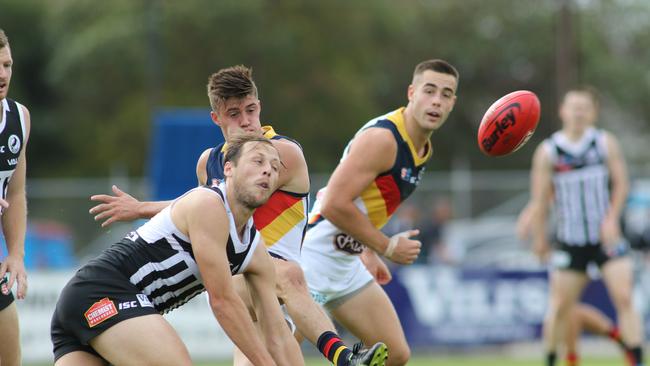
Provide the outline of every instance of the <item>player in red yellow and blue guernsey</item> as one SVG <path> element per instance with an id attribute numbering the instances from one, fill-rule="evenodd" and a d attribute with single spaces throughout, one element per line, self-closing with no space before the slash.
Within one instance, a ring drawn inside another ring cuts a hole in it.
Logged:
<path id="1" fill-rule="evenodd" d="M 309 177 L 306 162 L 299 144 L 290 138 L 276 134 L 270 126 L 261 127 L 260 118 L 261 106 L 251 70 L 243 66 L 236 66 L 220 70 L 209 77 L 208 94 L 212 108 L 211 117 L 221 129 L 227 144 L 229 140 L 241 134 L 263 135 L 271 140 L 275 148 L 279 151 L 283 166 L 280 170 L 277 189 L 266 204 L 258 208 L 254 215 L 255 226 L 260 232 L 274 261 L 278 284 L 278 296 L 284 304 L 292 322 L 296 325 L 299 333 L 317 347 L 325 357 L 337 366 L 369 365 L 383 366 L 386 356 L 386 345 L 380 342 L 374 342 L 371 348 L 354 352 L 341 341 L 332 322 L 323 310 L 310 296 L 302 270 L 298 262 L 307 219 Z M 101 203 L 90 210 L 91 214 L 96 214 L 95 220 L 104 220 L 103 227 L 113 222 L 151 217 L 167 206 L 170 202 L 139 202 L 129 195 L 114 187 L 115 196 L 97 195 L 90 198 Z M 211 184 L 223 179 L 224 144 L 204 151 L 197 164 L 196 174 L 200 185 Z M 251 301 L 242 278 L 237 279 L 240 294 L 250 306 Z M 241 352 L 236 350 L 235 365 L 249 364 Z"/>
<path id="2" fill-rule="evenodd" d="M 396 263 L 411 264 L 420 252 L 421 242 L 409 239 L 419 231 L 411 230 L 389 238 L 380 231 L 400 204 L 416 189 L 427 162 L 432 155 L 430 137 L 434 131 L 441 127 L 455 105 L 459 74 L 454 67 L 442 60 L 428 60 L 417 65 L 408 92 L 408 105 L 370 121 L 360 129 L 347 146 L 340 162 L 325 188 L 320 191 L 309 218 L 309 226 L 303 247 L 302 264 L 312 296 L 329 310 L 335 319 L 367 345 L 382 340 L 391 349 L 386 365 L 404 365 L 409 361 L 410 353 L 399 319 L 387 295 L 377 283 L 383 284 L 390 280 L 390 273 L 377 253 Z"/>
<path id="3" fill-rule="evenodd" d="M 309 206 L 308 197 L 308 192 L 298 193 L 280 188 L 275 191 L 267 203 L 256 210 L 254 217 L 256 228 L 264 235 L 266 245 L 270 254 L 276 258 L 298 262 L 300 258 L 300 249 L 305 233 L 307 217 L 307 211 Z M 208 156 L 205 166 L 206 182 L 217 182 L 223 180 L 223 161 L 227 143 L 224 143 L 205 152 Z M 298 142 L 288 137 L 277 134 L 271 126 L 261 126 L 264 137 L 277 142 L 293 144 L 300 147 Z M 205 160 L 203 156 L 201 162 Z M 300 245 L 293 244 L 300 243 Z"/>

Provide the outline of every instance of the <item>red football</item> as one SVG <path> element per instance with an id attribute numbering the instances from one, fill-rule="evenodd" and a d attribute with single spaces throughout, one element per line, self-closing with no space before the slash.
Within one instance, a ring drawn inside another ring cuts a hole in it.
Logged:
<path id="1" fill-rule="evenodd" d="M 507 94 L 492 104 L 484 115 L 478 130 L 478 143 L 482 152 L 491 156 L 499 156 L 511 153 L 522 147 L 534 133 L 540 117 L 540 103 L 538 98 L 532 91 L 521 90 Z"/>

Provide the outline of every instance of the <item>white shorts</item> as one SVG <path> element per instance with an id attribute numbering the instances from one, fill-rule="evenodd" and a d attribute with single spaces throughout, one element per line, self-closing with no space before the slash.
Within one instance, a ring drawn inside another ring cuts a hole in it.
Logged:
<path id="1" fill-rule="evenodd" d="M 330 310 L 336 307 L 355 295 L 367 286 L 372 283 L 373 278 L 359 258 L 359 256 L 349 256 L 350 258 L 343 263 L 339 260 L 334 259 L 312 250 L 303 247 L 301 263 L 310 292 L 315 301 Z"/>

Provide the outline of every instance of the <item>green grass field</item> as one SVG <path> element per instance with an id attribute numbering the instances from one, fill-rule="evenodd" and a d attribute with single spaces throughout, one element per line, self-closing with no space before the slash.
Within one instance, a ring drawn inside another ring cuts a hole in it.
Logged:
<path id="1" fill-rule="evenodd" d="M 470 357 L 433 357 L 429 358 L 417 357 L 411 360 L 408 364 L 410 366 L 501 366 L 543 366 L 543 359 L 519 360 L 513 360 L 505 359 L 494 356 L 482 357 L 472 356 Z M 614 358 L 608 359 L 602 358 L 600 359 L 585 359 L 580 361 L 582 366 L 624 366 L 622 358 Z M 329 366 L 332 365 L 319 358 L 308 358 L 306 366 Z M 197 366 L 232 366 L 232 361 L 224 361 L 226 362 L 206 363 L 198 363 Z M 44 366 L 47 364 L 27 364 L 24 366 Z M 563 362 L 558 365 L 564 365 Z"/>
<path id="2" fill-rule="evenodd" d="M 416 358 L 407 364 L 410 366 L 501 366 L 542 366 L 544 361 L 540 358 L 539 360 L 505 360 L 501 358 L 491 356 L 483 358 L 481 357 L 473 356 L 469 357 L 420 358 Z M 582 360 L 581 365 L 586 366 L 613 366 L 624 365 L 623 360 L 614 358 L 615 359 L 588 359 Z M 311 358 L 307 360 L 307 366 L 325 366 L 330 365 L 322 360 L 315 358 Z M 232 362 L 225 362 L 221 363 L 204 363 L 198 365 L 200 366 L 231 366 Z M 558 364 L 563 365 L 563 363 Z"/>

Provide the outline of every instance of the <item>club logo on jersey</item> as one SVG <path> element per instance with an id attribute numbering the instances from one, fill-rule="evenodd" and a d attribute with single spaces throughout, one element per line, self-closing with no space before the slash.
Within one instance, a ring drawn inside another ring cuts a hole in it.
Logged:
<path id="1" fill-rule="evenodd" d="M 361 254 L 365 246 L 359 242 L 349 235 L 344 233 L 338 233 L 334 238 L 334 245 L 336 249 L 355 255 L 356 254 Z"/>
<path id="2" fill-rule="evenodd" d="M 138 233 L 135 231 L 131 231 L 131 232 L 127 234 L 125 238 L 132 241 L 136 241 L 139 237 Z"/>
<path id="3" fill-rule="evenodd" d="M 216 178 L 212 178 L 211 183 L 211 187 L 215 187 L 215 188 L 219 186 L 221 184 L 221 180 Z"/>
<path id="4" fill-rule="evenodd" d="M 413 184 L 418 185 L 419 181 L 423 175 L 424 171 L 424 167 L 417 172 L 417 174 L 413 174 L 413 169 L 411 168 L 402 168 L 401 171 L 400 176 L 402 180 L 411 184 Z"/>
<path id="5" fill-rule="evenodd" d="M 18 136 L 14 134 L 11 134 L 8 140 L 8 145 L 9 149 L 13 154 L 17 154 L 20 150 L 21 144 L 20 140 Z"/>
<path id="6" fill-rule="evenodd" d="M 106 297 L 94 303 L 84 314 L 90 328 L 94 327 L 100 324 L 106 320 L 118 314 L 118 311 L 113 301 Z"/>
<path id="7" fill-rule="evenodd" d="M 150 301 L 148 297 L 144 294 L 137 294 L 136 296 L 139 303 L 141 307 L 154 307 L 154 306 Z"/>

